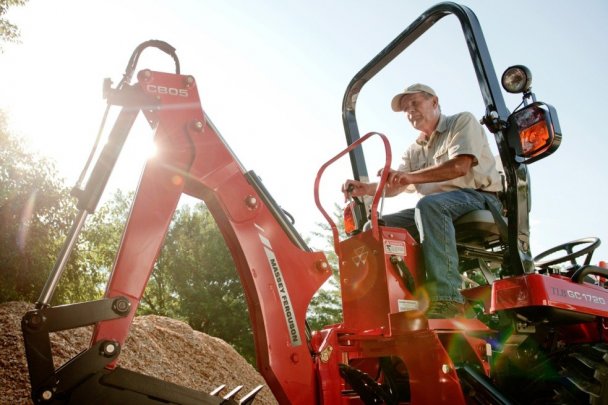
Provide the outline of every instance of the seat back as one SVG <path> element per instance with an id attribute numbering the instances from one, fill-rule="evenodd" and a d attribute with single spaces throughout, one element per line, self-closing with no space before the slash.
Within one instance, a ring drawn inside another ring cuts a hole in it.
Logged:
<path id="1" fill-rule="evenodd" d="M 489 267 L 496 268 L 501 266 L 503 261 L 504 245 L 505 241 L 501 239 L 501 231 L 495 220 L 494 215 L 499 215 L 499 213 L 493 213 L 488 209 L 482 209 L 469 212 L 457 219 L 454 223 L 457 246 L 460 258 L 461 266 L 461 271 L 474 269 L 477 268 L 481 269 L 489 283 Z M 500 156 L 495 156 L 496 163 L 496 167 L 500 174 L 503 184 L 503 189 L 506 189 L 506 181 Z M 505 225 L 508 221 L 503 215 Z"/>
<path id="2" fill-rule="evenodd" d="M 500 233 L 498 227 L 490 210 L 475 210 L 464 215 L 454 222 L 456 233 L 456 239 L 458 243 L 472 244 L 476 246 L 485 246 L 495 244 L 500 237 Z"/>

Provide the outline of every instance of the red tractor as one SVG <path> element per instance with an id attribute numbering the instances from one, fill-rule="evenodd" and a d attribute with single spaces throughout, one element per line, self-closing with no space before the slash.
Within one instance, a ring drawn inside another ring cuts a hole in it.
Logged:
<path id="1" fill-rule="evenodd" d="M 333 230 L 338 258 L 344 322 L 312 332 L 306 321 L 306 311 L 313 296 L 333 273 L 325 254 L 311 250 L 255 173 L 244 169 L 201 107 L 195 78 L 179 73 L 179 62 L 172 47 L 161 41 L 148 41 L 136 49 L 117 88 L 106 87 L 107 104 L 121 107 L 114 126 L 86 184 L 77 190 L 79 213 L 34 310 L 24 315 L 22 325 L 34 402 L 38 403 L 161 403 L 206 404 L 235 403 L 236 399 L 227 399 L 187 389 L 121 368 L 117 360 L 182 192 L 202 200 L 214 216 L 230 250 L 245 291 L 254 335 L 258 369 L 281 404 L 604 403 L 608 401 L 607 327 L 608 293 L 603 284 L 608 271 L 604 265 L 591 265 L 591 254 L 600 242 L 596 237 L 572 241 L 532 258 L 529 243 L 529 179 L 527 165 L 550 155 L 559 146 L 561 135 L 555 108 L 536 100 L 530 89 L 530 73 L 524 66 L 512 66 L 501 77 L 506 91 L 523 94 L 523 103 L 512 113 L 506 107 L 479 23 L 470 9 L 453 3 L 441 3 L 426 11 L 372 60 L 351 80 L 343 100 L 343 117 L 348 147 L 325 164 L 316 177 L 315 200 Z M 505 173 L 504 212 L 489 209 L 470 213 L 456 221 L 463 277 L 469 284 L 462 291 L 470 303 L 468 316 L 451 319 L 427 319 L 419 304 L 425 276 L 418 243 L 403 229 L 382 226 L 377 210 L 382 196 L 378 192 L 369 203 L 355 202 L 348 210 L 348 237 L 340 240 L 336 225 L 319 204 L 318 183 L 326 167 L 348 153 L 356 180 L 368 178 L 361 143 L 378 137 L 386 147 L 386 167 L 390 166 L 390 146 L 385 136 L 374 132 L 360 137 L 355 113 L 357 96 L 364 84 L 441 18 L 454 14 L 461 23 L 486 108 L 481 121 L 494 136 Z M 75 241 L 88 214 L 94 211 L 126 137 L 140 110 L 154 128 L 158 154 L 145 165 L 103 300 L 51 307 L 50 302 Z M 54 368 L 48 333 L 87 325 L 95 325 L 91 346 L 59 369 Z M 141 69 L 134 84 L 130 84 L 140 53 L 151 45 L 171 55 L 177 64 L 175 74 Z M 562 258 L 545 259 L 563 250 Z M 241 399 L 244 404 L 253 400 L 254 394 Z M 574 259 L 586 255 L 583 264 Z"/>

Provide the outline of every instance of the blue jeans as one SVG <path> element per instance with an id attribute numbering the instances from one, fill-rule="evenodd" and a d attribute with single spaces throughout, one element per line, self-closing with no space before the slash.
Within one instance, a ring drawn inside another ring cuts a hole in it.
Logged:
<path id="1" fill-rule="evenodd" d="M 462 281 L 458 267 L 459 262 L 453 221 L 470 211 L 486 209 L 486 202 L 493 204 L 500 210 L 502 205 L 495 195 L 471 189 L 463 189 L 424 196 L 418 202 L 416 207 L 382 216 L 386 226 L 406 228 L 414 238 L 420 241 L 424 258 L 427 280 L 426 287 L 431 301 L 451 301 L 464 303 L 464 299 L 460 292 Z"/>

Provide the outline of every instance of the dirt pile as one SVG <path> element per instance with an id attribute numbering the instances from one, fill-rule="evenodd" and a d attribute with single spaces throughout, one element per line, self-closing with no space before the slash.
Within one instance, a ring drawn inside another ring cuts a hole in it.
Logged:
<path id="1" fill-rule="evenodd" d="M 241 396 L 259 385 L 264 385 L 263 390 L 257 395 L 255 404 L 273 404 L 277 403 L 260 374 L 229 345 L 223 341 L 194 330 L 185 323 L 164 317 L 150 315 L 135 318 L 128 338 L 119 359 L 120 366 L 124 368 L 197 390 L 208 392 L 225 383 L 226 388 L 223 394 L 235 387 L 243 385 Z M 0 404 L 31 404 L 30 387 L 20 324 L 22 316 L 29 310 L 34 308 L 31 304 L 20 302 L 0 303 Z M 86 348 L 90 339 L 92 328 L 88 327 L 55 333 L 51 334 L 55 367 L 59 366 Z"/>

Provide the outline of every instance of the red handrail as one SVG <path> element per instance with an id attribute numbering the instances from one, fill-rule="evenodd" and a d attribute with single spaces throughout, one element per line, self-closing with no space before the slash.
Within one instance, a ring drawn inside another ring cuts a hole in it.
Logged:
<path id="1" fill-rule="evenodd" d="M 335 252 L 340 258 L 339 239 L 339 235 L 337 227 L 335 223 L 323 208 L 319 198 L 319 186 L 321 177 L 327 167 L 374 135 L 378 135 L 383 142 L 385 150 L 385 161 L 379 183 L 373 198 L 371 208 L 371 214 L 372 234 L 374 238 L 379 239 L 377 206 L 381 196 L 387 179 L 392 158 L 392 154 L 388 138 L 383 134 L 376 132 L 370 132 L 365 135 L 353 143 L 322 165 L 318 172 L 315 180 L 314 189 L 315 202 L 317 207 L 329 224 L 332 230 Z"/>

